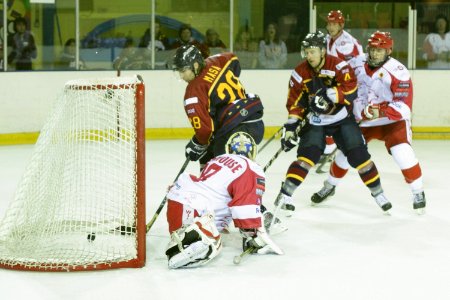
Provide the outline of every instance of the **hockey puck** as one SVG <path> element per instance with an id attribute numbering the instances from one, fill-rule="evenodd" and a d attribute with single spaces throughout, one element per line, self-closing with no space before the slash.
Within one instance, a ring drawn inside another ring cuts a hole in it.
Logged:
<path id="1" fill-rule="evenodd" d="M 88 241 L 90 242 L 94 241 L 96 237 L 95 233 L 90 233 L 92 234 L 88 234 L 87 237 Z"/>

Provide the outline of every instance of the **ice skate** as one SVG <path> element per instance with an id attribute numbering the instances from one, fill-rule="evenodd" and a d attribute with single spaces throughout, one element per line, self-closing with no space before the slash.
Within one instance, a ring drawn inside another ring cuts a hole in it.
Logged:
<path id="1" fill-rule="evenodd" d="M 293 201 L 291 196 L 288 196 L 282 193 L 280 193 L 276 199 L 274 203 L 274 204 L 276 208 L 275 208 L 277 211 L 277 207 L 281 204 L 280 208 L 283 212 L 286 217 L 288 217 L 292 216 L 293 212 L 294 210 L 295 212 L 295 206 L 293 205 Z"/>
<path id="2" fill-rule="evenodd" d="M 415 211 L 419 214 L 425 214 L 426 200 L 424 192 L 419 192 L 421 193 L 417 193 L 413 194 L 413 207 Z"/>
<path id="3" fill-rule="evenodd" d="M 392 208 L 392 204 L 389 201 L 385 196 L 384 193 L 380 193 L 376 195 L 372 195 L 374 198 L 376 202 L 384 212 L 386 212 Z"/>
<path id="4" fill-rule="evenodd" d="M 314 193 L 311 197 L 312 204 L 318 204 L 322 202 L 328 198 L 329 197 L 334 195 L 336 186 L 332 185 L 326 181 L 325 180 L 324 185 L 321 190 L 320 190 L 316 193 Z"/>

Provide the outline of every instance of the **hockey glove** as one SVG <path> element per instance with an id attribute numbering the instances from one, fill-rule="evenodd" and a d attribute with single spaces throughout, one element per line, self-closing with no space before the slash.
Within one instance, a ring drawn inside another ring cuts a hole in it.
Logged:
<path id="1" fill-rule="evenodd" d="M 388 103 L 386 102 L 382 102 L 384 103 L 376 104 L 369 104 L 362 110 L 361 115 L 364 121 L 365 120 L 371 120 L 383 117 L 387 116 L 386 115 L 386 110 L 388 107 Z"/>
<path id="2" fill-rule="evenodd" d="M 283 129 L 281 141 L 281 145 L 284 151 L 287 152 L 291 150 L 293 148 L 298 145 L 300 139 L 299 138 L 298 133 L 300 132 L 301 128 L 301 124 L 300 120 L 295 120 L 289 119 L 288 122 L 283 125 Z"/>
<path id="3" fill-rule="evenodd" d="M 254 248 L 254 251 L 252 253 L 264 254 L 275 253 L 273 254 L 283 255 L 284 253 L 280 247 L 273 242 L 263 227 L 256 229 L 240 229 L 240 232 L 243 238 L 243 251 L 245 251 L 250 247 Z"/>
<path id="4" fill-rule="evenodd" d="M 194 136 L 185 147 L 185 154 L 186 158 L 190 158 L 188 159 L 192 161 L 196 161 L 198 160 L 206 154 L 207 149 L 208 145 L 201 145 L 197 140 L 195 136 Z"/>
<path id="5" fill-rule="evenodd" d="M 327 95 L 325 91 L 324 93 L 318 94 L 310 98 L 310 109 L 314 112 L 318 114 L 330 114 L 333 110 L 335 107 L 333 102 Z"/>

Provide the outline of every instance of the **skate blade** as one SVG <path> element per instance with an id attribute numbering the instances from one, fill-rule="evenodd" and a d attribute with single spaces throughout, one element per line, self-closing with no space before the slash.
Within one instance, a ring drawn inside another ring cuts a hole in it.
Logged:
<path id="1" fill-rule="evenodd" d="M 417 208 L 419 209 L 415 209 L 416 214 L 419 215 L 424 215 L 426 212 L 425 208 Z"/>

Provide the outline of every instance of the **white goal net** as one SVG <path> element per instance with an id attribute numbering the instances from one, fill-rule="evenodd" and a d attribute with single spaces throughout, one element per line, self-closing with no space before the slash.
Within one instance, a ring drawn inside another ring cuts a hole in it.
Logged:
<path id="1" fill-rule="evenodd" d="M 0 224 L 0 267 L 15 269 L 51 271 L 104 269 L 122 267 L 142 267 L 145 263 L 145 158 L 144 85 L 138 76 L 88 80 L 74 80 L 67 83 L 37 141 L 31 160 L 19 185 L 14 198 Z"/>

